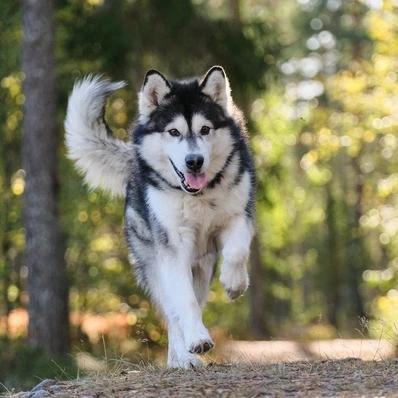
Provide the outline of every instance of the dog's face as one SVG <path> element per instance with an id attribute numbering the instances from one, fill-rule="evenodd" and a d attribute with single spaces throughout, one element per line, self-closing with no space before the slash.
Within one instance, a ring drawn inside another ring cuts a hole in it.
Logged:
<path id="1" fill-rule="evenodd" d="M 146 76 L 139 97 L 139 121 L 144 127 L 139 138 L 138 149 L 141 157 L 168 182 L 173 185 L 180 185 L 183 190 L 190 194 L 197 194 L 207 186 L 223 168 L 233 148 L 233 140 L 229 126 L 231 121 L 232 109 L 232 100 L 228 81 L 224 71 L 221 67 L 213 67 L 207 73 L 202 81 L 194 80 L 183 82 L 170 82 L 157 71 L 149 71 Z"/>

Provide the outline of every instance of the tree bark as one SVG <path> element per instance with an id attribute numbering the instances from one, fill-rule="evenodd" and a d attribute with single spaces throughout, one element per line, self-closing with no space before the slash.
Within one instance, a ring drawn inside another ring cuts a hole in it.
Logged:
<path id="1" fill-rule="evenodd" d="M 355 178 L 355 189 L 356 199 L 353 208 L 353 219 L 351 223 L 349 233 L 348 258 L 348 265 L 347 269 L 348 273 L 348 283 L 351 294 L 352 314 L 361 318 L 366 317 L 363 300 L 360 289 L 360 287 L 362 280 L 362 274 L 364 266 L 364 260 L 365 256 L 363 244 L 363 238 L 361 231 L 360 220 L 363 214 L 362 204 L 363 202 L 364 178 L 360 169 L 359 158 L 354 158 L 352 162 Z"/>
<path id="2" fill-rule="evenodd" d="M 265 304 L 264 271 L 261 256 L 261 251 L 257 235 L 255 236 L 251 247 L 250 262 L 250 285 L 249 290 L 250 304 L 250 324 L 252 336 L 257 339 L 265 338 L 269 338 L 270 336 L 265 316 Z"/>
<path id="3" fill-rule="evenodd" d="M 65 354 L 68 350 L 68 288 L 61 237 L 57 214 L 57 142 L 55 74 L 54 65 L 54 33 L 53 0 L 22 0 L 23 43 L 22 52 L 22 68 L 25 76 L 24 85 L 25 104 L 24 110 L 22 154 L 23 167 L 26 173 L 26 184 L 23 215 L 26 238 L 25 255 L 28 268 L 28 280 L 27 287 L 29 298 L 28 310 L 29 314 L 29 344 L 45 349 L 50 355 Z"/>
<path id="4" fill-rule="evenodd" d="M 241 26 L 242 22 L 241 15 L 241 7 L 240 0 L 230 0 L 229 2 L 230 12 L 231 18 L 233 22 L 239 26 Z"/>
<path id="5" fill-rule="evenodd" d="M 337 205 L 335 195 L 333 191 L 332 181 L 326 185 L 326 222 L 328 234 L 328 261 L 326 262 L 325 279 L 323 282 L 325 290 L 327 309 L 327 315 L 329 323 L 337 329 L 338 327 L 338 313 L 340 306 L 340 260 L 338 238 L 339 231 L 338 231 L 336 209 Z"/>

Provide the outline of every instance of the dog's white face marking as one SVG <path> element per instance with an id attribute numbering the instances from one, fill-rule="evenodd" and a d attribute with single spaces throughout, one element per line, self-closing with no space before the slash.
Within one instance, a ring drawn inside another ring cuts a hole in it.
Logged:
<path id="1" fill-rule="evenodd" d="M 197 193 L 204 189 L 211 180 L 222 170 L 233 147 L 233 141 L 228 128 L 215 129 L 212 122 L 200 113 L 195 113 L 189 121 L 182 114 L 176 115 L 170 123 L 165 127 L 164 131 L 147 135 L 140 146 L 140 152 L 144 159 L 171 184 L 181 186 L 183 190 L 189 193 Z M 192 172 L 187 165 L 187 160 L 190 155 L 201 156 L 204 162 L 198 171 Z"/>
<path id="2" fill-rule="evenodd" d="M 209 165 L 211 150 L 208 138 L 214 129 L 212 127 L 212 123 L 201 115 L 199 114 L 194 114 L 191 121 L 190 120 L 191 128 L 189 130 L 188 122 L 182 115 L 178 115 L 173 121 L 166 126 L 165 131 L 167 132 L 173 129 L 177 129 L 181 135 L 180 137 L 174 137 L 169 134 L 165 134 L 167 142 L 165 150 L 168 156 L 179 170 L 183 172 L 184 174 L 190 172 L 186 165 L 186 157 L 191 154 L 195 154 L 203 156 L 204 160 L 202 167 L 200 171 L 206 174 Z M 210 132 L 207 136 L 201 135 L 200 131 L 203 126 L 206 126 L 210 128 Z"/>
<path id="3" fill-rule="evenodd" d="M 167 132 L 173 129 L 176 129 L 183 136 L 187 136 L 189 132 L 189 127 L 187 121 L 183 116 L 184 115 L 178 115 L 163 129 Z"/>

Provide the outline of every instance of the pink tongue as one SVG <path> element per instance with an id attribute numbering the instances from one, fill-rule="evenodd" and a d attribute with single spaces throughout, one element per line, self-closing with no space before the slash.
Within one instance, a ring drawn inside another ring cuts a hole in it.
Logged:
<path id="1" fill-rule="evenodd" d="M 196 189 L 201 189 L 206 186 L 206 185 L 208 181 L 206 174 L 200 174 L 196 175 L 189 173 L 187 173 L 185 177 L 186 179 L 185 183 L 191 187 L 191 188 Z"/>

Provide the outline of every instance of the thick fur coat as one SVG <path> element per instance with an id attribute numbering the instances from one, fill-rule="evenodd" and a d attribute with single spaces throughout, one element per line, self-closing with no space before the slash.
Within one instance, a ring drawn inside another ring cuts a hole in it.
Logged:
<path id="1" fill-rule="evenodd" d="M 138 282 L 148 293 L 167 323 L 169 345 L 167 366 L 187 368 L 202 364 L 197 354 L 208 351 L 214 344 L 202 320 L 202 309 L 205 305 L 217 258 L 221 260 L 220 279 L 229 297 L 234 300 L 248 288 L 247 261 L 254 228 L 254 170 L 247 142 L 242 115 L 233 102 L 227 77 L 222 67 L 217 66 L 210 69 L 203 78 L 183 81 L 170 81 L 157 71 L 151 70 L 146 75 L 139 96 L 139 107 L 137 123 L 131 134 L 130 143 L 115 139 L 104 119 L 104 108 L 107 95 L 125 85 L 91 76 L 76 83 L 70 96 L 65 124 L 68 153 L 91 187 L 100 187 L 116 195 L 125 195 L 125 232 L 131 262 L 135 269 Z"/>

